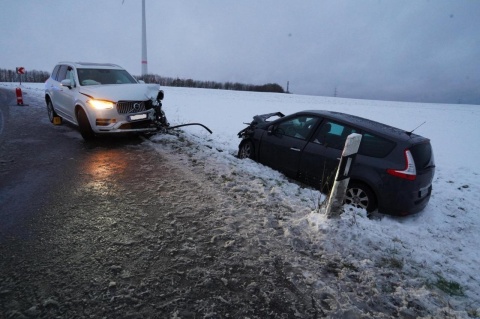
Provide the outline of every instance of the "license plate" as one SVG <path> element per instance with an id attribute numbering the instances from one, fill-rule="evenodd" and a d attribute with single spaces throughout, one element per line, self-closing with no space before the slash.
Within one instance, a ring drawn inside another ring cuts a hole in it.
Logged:
<path id="1" fill-rule="evenodd" d="M 129 116 L 128 120 L 131 121 L 135 121 L 143 119 L 146 119 L 147 118 L 147 114 L 135 114 L 137 115 L 133 115 Z"/>

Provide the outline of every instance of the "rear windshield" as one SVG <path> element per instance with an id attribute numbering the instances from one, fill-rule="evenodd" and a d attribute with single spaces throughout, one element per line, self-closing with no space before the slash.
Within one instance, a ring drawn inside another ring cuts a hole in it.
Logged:
<path id="1" fill-rule="evenodd" d="M 392 150 L 395 146 L 394 142 L 388 140 L 369 133 L 365 133 L 362 138 L 359 149 L 358 153 L 364 155 L 378 158 L 382 158 L 388 155 Z"/>
<path id="2" fill-rule="evenodd" d="M 428 168 L 426 167 L 434 166 L 434 160 L 433 155 L 432 148 L 430 143 L 424 143 L 420 144 L 417 144 L 410 148 L 410 151 L 414 159 L 415 165 L 417 169 Z"/>
<path id="3" fill-rule="evenodd" d="M 111 84 L 118 84 L 137 83 L 135 79 L 125 70 L 111 69 L 85 69 L 79 68 L 78 70 L 77 68 L 79 81 L 82 86 L 94 85 Z"/>

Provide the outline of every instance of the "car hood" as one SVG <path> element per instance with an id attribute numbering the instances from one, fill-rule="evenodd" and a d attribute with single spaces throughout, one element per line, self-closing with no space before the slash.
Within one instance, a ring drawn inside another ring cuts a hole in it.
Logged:
<path id="1" fill-rule="evenodd" d="M 142 84 L 139 83 L 135 84 L 122 84 L 102 85 L 98 85 L 85 87 L 81 87 L 80 93 L 85 95 L 91 98 L 97 99 L 108 100 L 114 102 L 122 100 L 126 100 L 131 101 L 139 100 L 156 99 L 158 93 L 160 89 L 160 85 L 156 84 Z"/>

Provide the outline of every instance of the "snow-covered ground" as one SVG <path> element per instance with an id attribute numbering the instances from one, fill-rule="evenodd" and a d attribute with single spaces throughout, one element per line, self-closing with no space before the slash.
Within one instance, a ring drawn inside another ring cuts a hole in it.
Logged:
<path id="1" fill-rule="evenodd" d="M 407 300 L 406 296 L 415 296 L 428 309 L 439 316 L 470 318 L 480 317 L 480 195 L 479 170 L 480 146 L 480 106 L 388 102 L 294 95 L 164 87 L 165 94 L 164 109 L 171 125 L 193 122 L 203 123 L 213 131 L 211 135 L 200 127 L 185 127 L 177 136 L 166 134 L 153 136 L 150 144 L 160 152 L 178 156 L 193 171 L 213 181 L 219 191 L 244 197 L 250 207 L 258 205 L 273 217 L 278 206 L 287 207 L 292 213 L 287 219 L 273 220 L 266 215 L 265 220 L 282 228 L 285 239 L 300 250 L 301 243 L 317 242 L 332 255 L 361 270 L 365 276 L 379 276 L 378 268 L 388 268 L 398 273 L 399 283 L 383 291 Z M 418 127 L 415 132 L 431 139 L 437 168 L 430 202 L 424 211 L 416 215 L 404 218 L 381 216 L 370 220 L 363 211 L 347 208 L 341 218 L 329 219 L 317 209 L 324 197 L 316 191 L 288 180 L 279 173 L 250 160 L 240 160 L 235 157 L 239 140 L 236 134 L 251 120 L 253 115 L 280 111 L 286 114 L 309 109 L 327 109 L 354 114 L 408 130 Z M 36 100 L 43 107 L 43 84 L 24 83 L 22 87 L 28 99 Z M 312 287 L 322 282 L 322 274 L 316 273 L 311 267 L 298 261 L 296 265 L 311 282 Z M 236 220 L 248 227 L 249 221 L 237 215 Z M 0 83 L 2 87 L 13 87 L 17 84 Z"/>

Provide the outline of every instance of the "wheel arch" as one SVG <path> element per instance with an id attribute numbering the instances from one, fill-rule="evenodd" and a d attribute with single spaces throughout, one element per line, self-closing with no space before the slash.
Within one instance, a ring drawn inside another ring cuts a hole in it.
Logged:
<path id="1" fill-rule="evenodd" d="M 79 123 L 78 118 L 78 112 L 80 109 L 83 110 L 83 111 L 89 120 L 90 122 L 90 118 L 88 116 L 88 111 L 87 113 L 85 109 L 81 104 L 77 103 L 75 104 L 74 113 L 74 118 L 77 124 Z"/>
<path id="2" fill-rule="evenodd" d="M 372 192 L 374 196 L 375 205 L 378 209 L 379 203 L 379 198 L 378 191 L 371 185 L 373 184 L 369 182 L 362 179 L 353 177 L 354 178 L 351 178 L 349 182 L 349 186 L 354 183 L 362 185 L 366 187 Z"/>
<path id="3" fill-rule="evenodd" d="M 250 142 L 252 144 L 253 148 L 253 158 L 251 159 L 256 159 L 257 157 L 257 148 L 254 141 L 252 137 L 247 137 L 249 138 L 244 138 L 240 143 L 238 147 L 238 152 L 240 152 L 243 146 L 244 145 L 248 142 Z"/>
<path id="4" fill-rule="evenodd" d="M 88 114 L 82 106 L 78 104 L 76 104 L 74 110 L 74 118 L 81 134 L 85 141 L 89 141 L 93 139 L 94 139 L 96 133 L 95 132 L 92 128 L 91 120 L 88 116 Z"/>

